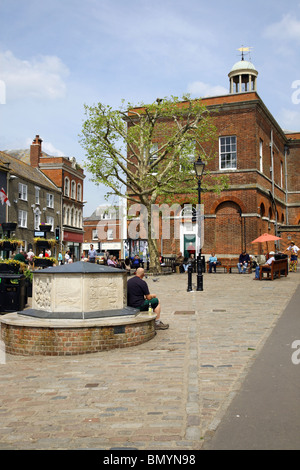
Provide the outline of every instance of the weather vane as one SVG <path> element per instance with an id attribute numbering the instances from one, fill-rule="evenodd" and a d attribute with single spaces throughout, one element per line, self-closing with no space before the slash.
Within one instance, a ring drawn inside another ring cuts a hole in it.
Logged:
<path id="1" fill-rule="evenodd" d="M 253 47 L 245 47 L 243 46 L 237 49 L 237 50 L 241 52 L 241 60 L 244 60 L 244 53 L 249 53 L 249 57 L 250 56 L 250 52 L 252 48 Z"/>

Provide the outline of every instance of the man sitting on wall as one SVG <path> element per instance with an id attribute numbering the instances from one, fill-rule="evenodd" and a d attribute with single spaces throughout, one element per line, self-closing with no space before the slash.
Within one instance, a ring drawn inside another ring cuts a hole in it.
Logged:
<path id="1" fill-rule="evenodd" d="M 148 311 L 150 304 L 153 309 L 153 312 L 157 315 L 155 321 L 155 329 L 165 330 L 169 328 L 169 324 L 164 324 L 160 319 L 161 307 L 159 299 L 154 294 L 150 294 L 149 289 L 147 283 L 143 279 L 145 275 L 143 268 L 138 268 L 135 276 L 128 280 L 127 285 L 127 302 L 128 306 L 139 309 L 141 311 Z"/>

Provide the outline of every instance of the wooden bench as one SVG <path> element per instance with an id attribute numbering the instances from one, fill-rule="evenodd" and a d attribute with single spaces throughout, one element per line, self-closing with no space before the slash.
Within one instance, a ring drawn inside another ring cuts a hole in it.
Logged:
<path id="1" fill-rule="evenodd" d="M 232 268 L 237 268 L 237 265 L 239 261 L 239 258 L 218 258 L 218 262 L 220 262 L 222 263 L 216 266 L 218 268 L 223 268 L 224 270 L 224 272 L 230 273 L 232 272 Z M 252 272 L 252 268 L 251 263 L 250 264 L 247 268 L 247 272 L 250 273 Z M 207 261 L 207 272 L 209 272 L 209 261 Z"/>
<path id="2" fill-rule="evenodd" d="M 267 272 L 267 278 L 271 278 L 272 281 L 274 279 L 274 275 L 277 274 L 279 279 L 282 273 L 286 276 L 288 275 L 288 264 L 287 259 L 282 259 L 280 260 L 275 260 L 271 263 L 270 268 L 266 267 L 263 265 L 260 266 L 260 270 L 259 279 L 262 280 L 264 276 L 262 275 Z"/>

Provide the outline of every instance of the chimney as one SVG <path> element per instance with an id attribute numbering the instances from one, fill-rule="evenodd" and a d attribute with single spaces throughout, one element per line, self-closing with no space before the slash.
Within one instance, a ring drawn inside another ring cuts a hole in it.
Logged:
<path id="1" fill-rule="evenodd" d="M 41 149 L 42 147 L 42 139 L 40 139 L 39 135 L 36 135 L 36 136 L 32 143 L 30 147 L 30 162 L 31 166 L 36 168 L 37 167 L 39 166 L 40 159 L 42 151 Z"/>

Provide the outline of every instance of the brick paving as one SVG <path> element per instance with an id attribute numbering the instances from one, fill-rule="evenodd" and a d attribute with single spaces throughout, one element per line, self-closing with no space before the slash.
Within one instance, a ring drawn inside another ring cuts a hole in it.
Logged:
<path id="1" fill-rule="evenodd" d="M 291 273 L 287 278 L 271 281 L 253 281 L 253 275 L 218 274 L 204 274 L 204 292 L 187 292 L 187 274 L 176 274 L 147 279 L 151 292 L 157 294 L 162 303 L 162 320 L 170 324 L 169 330 L 159 331 L 152 340 L 137 347 L 107 351 L 93 354 L 63 357 L 22 357 L 12 356 L 0 351 L 0 449 L 27 450 L 120 449 L 157 450 L 200 450 L 206 437 L 214 432 L 253 362 L 299 284 L 299 273 Z M 192 282 L 196 283 L 195 273 Z"/>

